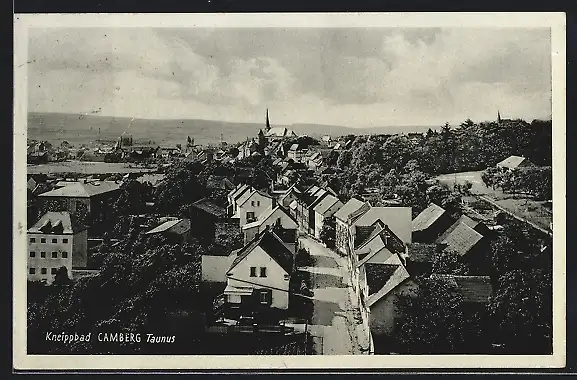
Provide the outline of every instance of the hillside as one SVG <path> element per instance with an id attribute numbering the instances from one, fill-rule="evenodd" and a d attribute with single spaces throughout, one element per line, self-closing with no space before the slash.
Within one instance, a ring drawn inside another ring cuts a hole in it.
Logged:
<path id="1" fill-rule="evenodd" d="M 172 145 L 185 142 L 188 135 L 193 137 L 199 145 L 220 142 L 221 134 L 225 142 L 234 143 L 244 140 L 249 136 L 256 136 L 259 129 L 264 127 L 264 123 L 238 123 L 197 119 L 135 119 L 127 130 L 131 119 L 126 117 L 111 117 L 95 115 L 87 115 L 29 112 L 28 117 L 28 138 L 59 143 L 65 140 L 73 144 L 88 143 L 95 140 L 114 140 L 125 131 L 133 136 L 136 141 L 151 140 L 158 144 L 165 144 Z M 426 131 L 429 126 L 413 127 L 394 127 L 354 128 L 340 126 L 309 124 L 277 125 L 273 123 L 273 126 L 285 126 L 292 129 L 299 135 L 306 134 L 315 136 L 328 135 L 336 136 L 351 134 L 378 134 Z"/>

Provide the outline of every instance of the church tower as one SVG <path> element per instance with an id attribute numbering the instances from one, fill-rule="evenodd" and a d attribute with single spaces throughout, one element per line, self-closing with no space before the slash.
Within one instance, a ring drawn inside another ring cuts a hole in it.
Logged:
<path id="1" fill-rule="evenodd" d="M 500 112 L 498 109 L 497 122 L 500 126 L 501 123 L 501 119 Z"/>
<path id="2" fill-rule="evenodd" d="M 262 154 L 266 145 L 266 140 L 263 132 L 262 129 L 260 129 L 258 135 L 258 142 L 259 150 L 260 150 Z"/>

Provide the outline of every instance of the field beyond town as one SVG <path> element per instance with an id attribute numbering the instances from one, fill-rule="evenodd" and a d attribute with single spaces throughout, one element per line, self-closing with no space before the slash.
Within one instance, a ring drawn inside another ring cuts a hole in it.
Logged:
<path id="1" fill-rule="evenodd" d="M 487 188 L 481 179 L 482 171 L 472 171 L 466 172 L 446 174 L 435 177 L 441 182 L 451 186 L 454 183 L 463 184 L 469 181 L 472 185 L 471 194 L 489 201 L 520 218 L 532 223 L 543 229 L 548 230 L 552 221 L 552 210 L 548 208 L 546 201 L 536 201 L 527 195 L 521 194 L 507 194 L 498 189 Z"/>
<path id="2" fill-rule="evenodd" d="M 27 167 L 28 174 L 47 174 L 70 173 L 77 173 L 89 175 L 100 174 L 108 174 L 142 172 L 151 172 L 157 169 L 152 168 L 146 168 L 132 164 L 126 163 L 89 162 L 81 161 L 65 161 L 61 162 L 52 162 L 45 164 L 33 165 L 29 164 Z"/>

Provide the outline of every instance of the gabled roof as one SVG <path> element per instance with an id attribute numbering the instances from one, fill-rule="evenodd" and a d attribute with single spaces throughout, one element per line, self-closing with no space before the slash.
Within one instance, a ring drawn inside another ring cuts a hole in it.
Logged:
<path id="1" fill-rule="evenodd" d="M 82 231 L 87 228 L 74 221 L 69 212 L 65 211 L 59 212 L 55 212 L 49 211 L 44 214 L 33 226 L 28 229 L 28 233 L 39 233 L 70 234 L 74 234 Z"/>
<path id="2" fill-rule="evenodd" d="M 299 150 L 299 144 L 297 143 L 295 143 L 291 145 L 289 149 L 289 151 L 295 151 Z"/>
<path id="3" fill-rule="evenodd" d="M 237 194 L 243 189 L 247 188 L 249 186 L 243 183 L 240 183 L 233 189 L 228 193 L 228 197 L 230 197 L 234 199 Z"/>
<path id="4" fill-rule="evenodd" d="M 395 234 L 398 237 L 405 242 L 410 242 L 412 237 L 411 220 L 411 207 L 371 207 L 367 212 L 354 221 L 353 226 L 369 226 L 379 219 L 385 223 Z"/>
<path id="5" fill-rule="evenodd" d="M 323 215 L 329 211 L 334 205 L 340 202 L 340 200 L 332 195 L 330 194 L 329 194 L 317 204 L 313 209 L 316 213 Z"/>
<path id="6" fill-rule="evenodd" d="M 252 188 L 247 188 L 241 195 L 236 198 L 236 202 L 238 206 L 241 206 L 256 190 Z"/>
<path id="7" fill-rule="evenodd" d="M 478 303 L 487 303 L 493 291 L 491 281 L 489 276 L 463 276 L 449 275 L 433 274 L 430 278 L 436 278 L 443 279 L 456 286 L 463 297 L 465 302 Z"/>
<path id="8" fill-rule="evenodd" d="M 297 225 L 297 222 L 290 214 L 285 208 L 278 204 L 274 207 L 270 207 L 261 214 L 255 222 L 245 224 L 242 228 L 243 230 L 259 226 L 266 222 L 268 218 L 270 218 L 277 210 L 283 213 L 291 220 Z"/>
<path id="9" fill-rule="evenodd" d="M 377 254 L 384 250 L 388 248 L 383 238 L 379 237 L 373 240 L 374 242 L 378 240 L 379 244 L 374 247 L 370 252 L 365 254 L 365 256 L 358 262 L 356 266 L 360 267 L 366 264 L 370 264 L 375 262 Z M 398 252 L 387 250 L 387 254 L 386 258 L 381 261 L 375 263 L 377 264 L 402 265 L 402 262 Z"/>
<path id="10" fill-rule="evenodd" d="M 368 292 L 369 296 L 373 295 L 383 288 L 383 287 L 389 280 L 397 269 L 398 265 L 381 264 L 365 263 L 366 278 L 368 287 Z"/>
<path id="11" fill-rule="evenodd" d="M 172 219 L 166 221 L 158 226 L 144 233 L 148 235 L 165 232 L 169 232 L 179 234 L 187 233 L 190 229 L 190 222 L 185 219 L 170 218 Z"/>
<path id="12" fill-rule="evenodd" d="M 340 220 L 342 221 L 346 221 L 350 215 L 356 211 L 364 205 L 364 202 L 358 200 L 354 198 L 352 198 L 347 202 L 334 214 L 335 218 Z"/>
<path id="13" fill-rule="evenodd" d="M 239 199 L 238 203 L 239 207 L 243 206 L 250 198 L 256 194 L 260 195 L 261 196 L 272 200 L 273 198 L 268 194 L 262 191 L 258 190 L 254 190 L 245 198 L 244 196 Z"/>
<path id="14" fill-rule="evenodd" d="M 412 222 L 412 231 L 420 231 L 425 230 L 428 228 L 446 212 L 443 208 L 439 206 L 434 203 L 430 203 L 428 207 L 419 214 Z"/>
<path id="15" fill-rule="evenodd" d="M 441 244 L 446 244 L 446 250 L 451 251 L 461 256 L 467 254 L 483 237 L 483 236 L 470 227 L 464 223 L 460 223 L 450 234 L 440 241 Z"/>
<path id="16" fill-rule="evenodd" d="M 210 189 L 218 189 L 227 190 L 234 189 L 235 187 L 231 180 L 226 176 L 220 176 L 212 175 L 208 177 L 206 187 Z"/>
<path id="17" fill-rule="evenodd" d="M 83 198 L 89 198 L 98 195 L 119 190 L 121 186 L 117 183 L 112 181 L 99 181 L 90 183 L 72 182 L 66 186 L 43 193 L 38 196 L 43 197 L 60 197 Z"/>
<path id="18" fill-rule="evenodd" d="M 271 229 L 268 228 L 255 236 L 252 240 L 237 252 L 227 272 L 227 274 L 257 247 L 261 247 L 275 262 L 289 274 L 292 274 L 293 262 L 293 254 L 282 241 Z"/>
<path id="19" fill-rule="evenodd" d="M 474 229 L 478 226 L 479 222 L 478 222 L 463 214 L 463 215 L 460 216 L 458 220 L 453 223 L 447 230 L 440 235 L 436 242 L 440 243 L 448 237 L 460 224 L 464 224 Z"/>
<path id="20" fill-rule="evenodd" d="M 528 163 L 528 161 L 525 157 L 517 156 L 512 155 L 504 160 L 496 164 L 496 166 L 501 167 L 509 168 L 510 169 L 514 169 L 525 162 Z"/>
<path id="21" fill-rule="evenodd" d="M 380 290 L 373 294 L 368 297 L 367 303 L 370 308 L 373 305 L 401 284 L 406 280 L 410 278 L 410 276 L 406 269 L 403 265 L 397 265 L 393 273 L 389 275 L 387 280 Z M 381 277 L 385 277 L 392 268 L 386 270 L 387 272 Z M 375 264 L 378 265 L 384 265 L 382 264 Z"/>
<path id="22" fill-rule="evenodd" d="M 216 217 L 221 218 L 225 216 L 226 216 L 226 210 L 223 208 L 217 205 L 205 198 L 202 199 L 197 201 L 192 205 L 192 206 L 215 216 Z"/>
<path id="23" fill-rule="evenodd" d="M 367 229 L 363 231 L 359 231 L 359 226 L 356 226 L 355 243 L 357 243 L 356 249 L 361 249 L 367 244 L 374 238 L 379 235 L 380 232 L 384 230 L 385 224 L 379 219 L 374 222 L 371 226 L 365 227 Z"/>

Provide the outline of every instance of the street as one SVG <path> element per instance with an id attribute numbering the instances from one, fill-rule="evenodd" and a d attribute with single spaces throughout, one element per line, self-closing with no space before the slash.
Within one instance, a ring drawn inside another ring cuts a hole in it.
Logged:
<path id="1" fill-rule="evenodd" d="M 309 250 L 314 262 L 313 266 L 300 269 L 311 273 L 311 280 L 314 293 L 313 305 L 314 309 L 312 320 L 309 330 L 314 337 L 316 354 L 329 355 L 355 355 L 364 354 L 366 349 L 361 348 L 358 337 L 359 322 L 354 317 L 353 294 L 347 274 L 345 259 L 308 237 L 301 237 L 300 242 L 302 246 Z"/>

